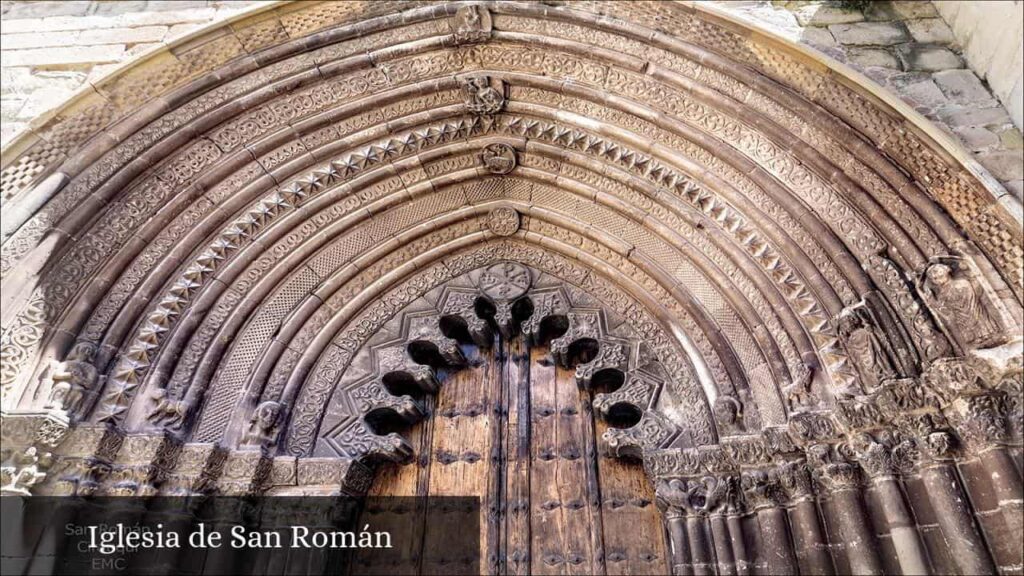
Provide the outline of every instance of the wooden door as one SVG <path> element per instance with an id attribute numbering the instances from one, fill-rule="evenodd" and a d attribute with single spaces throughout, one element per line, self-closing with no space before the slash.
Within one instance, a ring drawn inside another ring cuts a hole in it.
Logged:
<path id="1" fill-rule="evenodd" d="M 475 496 L 481 498 L 481 573 L 492 574 L 669 574 L 663 531 L 653 494 L 640 466 L 600 455 L 597 442 L 607 425 L 592 416 L 591 392 L 578 388 L 572 371 L 549 362 L 547 347 L 529 347 L 522 337 L 508 342 L 498 337 L 492 349 L 481 351 L 469 368 L 444 376 L 440 393 L 429 401 L 429 417 L 412 429 L 409 436 L 418 456 L 414 465 L 386 467 L 379 472 L 370 496 Z M 388 574 L 446 574 L 461 570 L 463 559 L 445 557 L 445 533 L 459 528 L 412 522 L 421 533 L 395 536 L 395 542 L 405 542 L 402 567 L 389 567 Z"/>

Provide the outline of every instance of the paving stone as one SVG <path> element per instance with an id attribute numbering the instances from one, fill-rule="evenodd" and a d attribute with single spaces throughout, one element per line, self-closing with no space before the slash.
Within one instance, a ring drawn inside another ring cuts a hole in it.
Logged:
<path id="1" fill-rule="evenodd" d="M 1021 130 L 1013 126 L 1012 128 L 1006 129 L 998 133 L 1001 144 L 1005 149 L 1020 149 L 1024 148 L 1024 138 L 1022 135 Z"/>
<path id="2" fill-rule="evenodd" d="M 1012 181 L 1003 182 L 1004 187 L 1009 191 L 1011 195 L 1019 201 L 1024 199 L 1024 180 L 1016 180 Z"/>
<path id="3" fill-rule="evenodd" d="M 956 136 L 965 146 L 970 151 L 975 152 L 987 150 L 1000 144 L 1000 138 L 994 133 L 986 128 L 970 126 L 961 128 L 954 131 Z"/>
<path id="4" fill-rule="evenodd" d="M 959 56 L 947 48 L 929 45 L 907 44 L 898 47 L 897 52 L 906 70 L 937 71 L 963 67 L 963 62 Z"/>
<path id="5" fill-rule="evenodd" d="M 847 50 L 847 55 L 850 63 L 860 67 L 881 67 L 895 69 L 900 69 L 900 63 L 893 53 L 888 50 L 880 48 L 852 48 Z"/>
<path id="6" fill-rule="evenodd" d="M 909 41 L 909 36 L 905 28 L 901 23 L 883 22 L 861 22 L 852 24 L 840 24 L 829 26 L 829 30 L 840 43 L 850 45 L 892 45 L 899 44 Z"/>
<path id="7" fill-rule="evenodd" d="M 928 19 L 909 20 L 905 23 L 911 35 L 915 41 L 923 43 L 944 44 L 951 44 L 955 42 L 955 38 L 952 31 L 946 23 L 940 18 L 926 18 Z"/>
<path id="8" fill-rule="evenodd" d="M 987 168 L 992 174 L 995 177 L 1001 181 L 1007 181 L 1024 179 L 1024 150 L 1000 150 L 978 154 L 977 158 L 981 164 Z"/>
<path id="9" fill-rule="evenodd" d="M 161 11 L 180 10 L 199 9 L 206 8 L 209 4 L 203 0 L 190 1 L 192 0 L 153 0 L 148 3 L 146 9 L 152 11 Z"/>
<path id="10" fill-rule="evenodd" d="M 114 44 L 118 43 L 131 44 L 146 42 L 158 42 L 163 40 L 169 29 L 165 26 L 146 26 L 131 28 L 117 28 L 101 30 L 92 30 L 84 31 L 80 34 L 78 43 L 82 45 L 107 44 Z"/>
<path id="11" fill-rule="evenodd" d="M 812 46 L 819 47 L 833 47 L 838 45 L 834 37 L 827 28 L 811 27 L 807 27 L 801 31 L 798 37 L 799 41 L 804 42 Z"/>
<path id="12" fill-rule="evenodd" d="M 0 65 L 5 67 L 12 66 L 46 66 L 113 62 L 119 60 L 123 54 L 125 49 L 124 45 L 96 45 L 98 46 L 80 47 L 45 48 L 40 49 L 7 51 L 0 53 Z"/>
<path id="13" fill-rule="evenodd" d="M 925 81 L 910 85 L 904 88 L 903 93 L 907 101 L 916 108 L 933 109 L 946 104 L 948 100 L 932 79 Z"/>
<path id="14" fill-rule="evenodd" d="M 991 94 L 974 72 L 965 69 L 937 71 L 932 75 L 937 85 L 950 100 L 961 104 L 991 100 Z"/>
<path id="15" fill-rule="evenodd" d="M 87 14 L 91 3 L 87 0 L 68 0 L 66 1 L 49 1 L 13 4 L 4 15 L 8 19 L 31 18 L 47 16 L 83 16 Z"/>
<path id="16" fill-rule="evenodd" d="M 888 2 L 895 13 L 902 19 L 934 18 L 939 16 L 938 12 L 931 1 L 927 0 L 898 0 L 896 1 Z"/>
<path id="17" fill-rule="evenodd" d="M 141 0 L 111 0 L 102 2 L 96 2 L 92 11 L 93 14 L 119 14 L 131 12 L 139 12 L 147 9 L 147 1 Z"/>
<path id="18" fill-rule="evenodd" d="M 944 110 L 940 115 L 940 119 L 949 125 L 954 127 L 963 126 L 989 126 L 994 125 L 998 126 L 1010 124 L 1011 120 L 1005 108 L 1001 107 L 997 107 L 982 109 L 967 107 L 960 107 Z"/>
<path id="19" fill-rule="evenodd" d="M 826 4 L 813 4 L 799 8 L 795 13 L 796 18 L 799 23 L 804 26 L 828 26 L 828 25 L 860 22 L 865 19 L 863 14 L 858 10 L 850 10 L 838 6 Z"/>

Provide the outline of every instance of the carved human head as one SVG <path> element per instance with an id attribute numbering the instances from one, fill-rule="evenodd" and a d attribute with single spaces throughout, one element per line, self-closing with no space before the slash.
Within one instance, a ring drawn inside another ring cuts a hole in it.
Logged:
<path id="1" fill-rule="evenodd" d="M 938 263 L 929 267 L 926 273 L 928 280 L 934 284 L 940 286 L 946 284 L 949 280 L 952 272 L 949 266 L 944 264 Z"/>
<path id="2" fill-rule="evenodd" d="M 93 360 L 96 350 L 96 346 L 94 343 L 86 341 L 78 341 L 73 347 L 67 356 L 67 360 L 87 362 L 91 362 Z"/>

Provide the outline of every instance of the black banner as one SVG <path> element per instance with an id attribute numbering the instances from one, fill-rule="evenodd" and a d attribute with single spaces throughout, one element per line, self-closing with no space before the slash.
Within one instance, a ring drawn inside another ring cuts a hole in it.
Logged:
<path id="1" fill-rule="evenodd" d="M 480 574 L 480 499 L 461 497 L 385 498 L 313 497 L 90 498 L 4 497 L 0 498 L 2 533 L 0 566 L 3 576 L 38 574 L 102 576 L 119 574 L 160 575 L 367 574 Z"/>

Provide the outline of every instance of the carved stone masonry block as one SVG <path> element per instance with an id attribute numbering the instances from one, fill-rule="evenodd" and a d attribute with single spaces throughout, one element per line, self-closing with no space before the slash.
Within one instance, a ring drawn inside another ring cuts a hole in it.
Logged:
<path id="1" fill-rule="evenodd" d="M 434 315 L 423 317 L 413 318 L 409 332 L 407 349 L 414 360 L 419 352 L 430 351 L 435 352 L 447 364 L 451 366 L 465 366 L 467 361 L 458 345 L 457 341 L 444 335 L 439 328 L 439 316 Z"/>
<path id="2" fill-rule="evenodd" d="M 492 18 L 489 10 L 484 6 L 472 4 L 459 7 L 451 22 L 452 32 L 457 43 L 477 43 L 486 41 L 490 37 L 492 28 Z"/>
<path id="3" fill-rule="evenodd" d="M 223 465 L 223 472 L 216 482 L 216 489 L 220 494 L 241 496 L 261 493 L 268 485 L 273 458 L 263 450 L 247 450 L 243 451 L 230 451 Z"/>
<path id="4" fill-rule="evenodd" d="M 645 411 L 637 425 L 627 428 L 611 428 L 605 431 L 602 437 L 602 441 L 605 453 L 615 457 L 624 457 L 641 458 L 643 453 L 647 450 L 667 447 L 670 441 L 678 435 L 678 428 L 664 417 L 652 411 Z"/>
<path id="5" fill-rule="evenodd" d="M 349 459 L 325 458 L 299 458 L 297 464 L 297 484 L 301 486 L 316 485 L 329 485 L 334 487 L 341 493 L 356 496 L 362 496 L 368 490 L 373 477 L 373 470 L 360 462 Z"/>
<path id="6" fill-rule="evenodd" d="M 45 479 L 54 459 L 52 450 L 58 446 L 68 432 L 68 418 L 63 412 L 3 412 L 0 417 L 0 495 L 29 495 L 34 487 Z"/>
<path id="7" fill-rule="evenodd" d="M 223 472 L 229 451 L 221 446 L 209 443 L 184 444 L 178 458 L 177 464 L 168 476 L 162 488 L 163 493 L 175 496 L 192 496 L 209 493 L 215 491 L 216 481 Z"/>
<path id="8" fill-rule="evenodd" d="M 491 346 L 493 342 L 493 331 L 489 323 L 484 319 L 478 316 L 476 309 L 477 300 L 481 295 L 476 292 L 453 291 L 446 295 L 444 303 L 441 307 L 442 321 L 454 319 L 464 324 L 467 332 L 472 342 L 483 349 Z"/>
<path id="9" fill-rule="evenodd" d="M 616 370 L 622 373 L 626 372 L 628 365 L 628 350 L 625 344 L 605 339 L 598 342 L 599 348 L 597 355 L 590 361 L 576 366 L 575 377 L 577 384 L 586 389 L 590 388 L 592 379 L 596 373 L 606 370 Z"/>
<path id="10" fill-rule="evenodd" d="M 585 339 L 596 343 L 600 336 L 599 315 L 595 312 L 568 312 L 568 330 L 561 336 L 552 340 L 550 344 L 550 352 L 553 358 L 561 365 L 567 368 L 571 368 L 575 362 L 574 345 L 578 345 Z"/>
<path id="11" fill-rule="evenodd" d="M 380 380 L 376 379 L 366 383 L 354 389 L 351 394 L 356 404 L 356 408 L 361 414 L 370 415 L 376 412 L 385 411 L 395 416 L 408 424 L 415 423 L 424 417 L 425 411 L 421 404 L 409 395 L 396 396 L 390 393 Z"/>
<path id="12" fill-rule="evenodd" d="M 655 400 L 663 384 L 657 379 L 651 376 L 634 372 L 630 372 L 626 377 L 625 383 L 618 389 L 613 392 L 597 394 L 592 403 L 596 413 L 607 419 L 617 405 L 626 404 L 640 411 L 647 410 Z"/>
<path id="13" fill-rule="evenodd" d="M 107 494 L 117 496 L 148 496 L 155 495 L 159 486 L 174 467 L 181 452 L 182 444 L 179 438 L 168 432 L 160 434 L 136 434 L 126 436 L 108 477 L 104 483 L 103 490 Z"/>
<path id="14" fill-rule="evenodd" d="M 436 393 L 439 388 L 439 384 L 434 369 L 427 365 L 417 363 L 410 358 L 404 345 L 378 349 L 374 351 L 378 369 L 377 373 L 384 377 L 396 373 L 409 378 L 424 391 L 430 393 Z"/>

